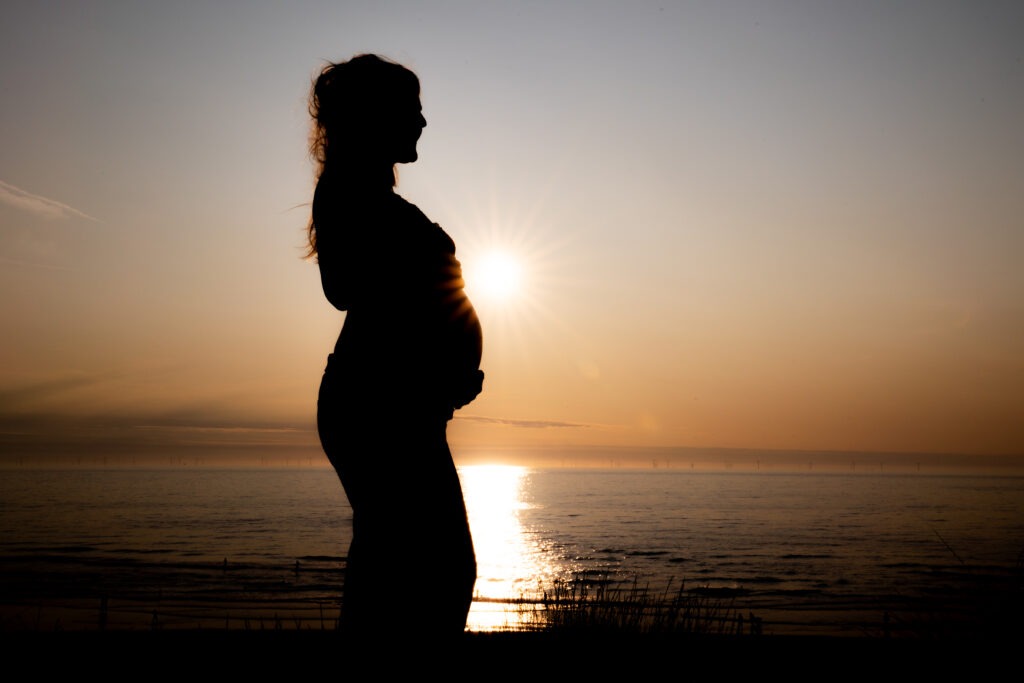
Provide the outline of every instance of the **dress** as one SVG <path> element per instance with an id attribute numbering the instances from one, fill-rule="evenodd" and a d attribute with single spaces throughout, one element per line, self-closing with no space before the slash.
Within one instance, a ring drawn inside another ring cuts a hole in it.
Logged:
<path id="1" fill-rule="evenodd" d="M 390 191 L 316 199 L 317 248 L 324 291 L 333 305 L 347 311 L 345 323 L 323 376 L 318 399 L 318 430 L 323 448 L 338 474 L 353 510 L 353 539 L 348 555 L 342 611 L 343 627 L 360 633 L 402 625 L 415 609 L 443 634 L 463 631 L 476 575 L 475 558 L 460 484 L 446 439 L 446 426 L 454 410 L 469 402 L 480 390 L 481 335 L 477 317 L 463 291 L 461 273 L 451 238 L 414 206 Z"/>

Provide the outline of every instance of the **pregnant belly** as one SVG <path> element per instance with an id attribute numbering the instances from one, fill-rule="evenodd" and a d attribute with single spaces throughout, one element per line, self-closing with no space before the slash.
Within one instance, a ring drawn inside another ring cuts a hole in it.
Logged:
<path id="1" fill-rule="evenodd" d="M 460 314 L 452 327 L 456 338 L 452 341 L 456 351 L 455 362 L 460 369 L 474 370 L 479 368 L 482 358 L 482 329 L 477 315 L 467 297 L 460 308 Z"/>
<path id="2" fill-rule="evenodd" d="M 410 364 L 430 373 L 461 372 L 479 369 L 482 356 L 482 334 L 480 322 L 475 311 L 466 299 L 454 315 L 447 315 L 435 309 L 430 316 L 419 312 L 410 314 L 381 314 L 376 311 L 349 312 L 335 348 L 335 353 L 353 364 L 377 366 L 378 371 L 388 367 L 409 373 Z"/>

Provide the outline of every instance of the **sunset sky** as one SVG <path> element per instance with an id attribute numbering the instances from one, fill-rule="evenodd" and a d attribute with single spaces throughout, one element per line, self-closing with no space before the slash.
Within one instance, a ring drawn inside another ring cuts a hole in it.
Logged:
<path id="1" fill-rule="evenodd" d="M 401 167 L 399 191 L 453 236 L 485 334 L 485 393 L 458 414 L 450 430 L 455 452 L 574 446 L 675 446 L 1024 454 L 1024 3 L 1016 2 L 333 2 L 5 2 L 0 13 L 0 448 L 8 454 L 119 450 L 315 449 L 315 401 L 320 375 L 343 319 L 320 291 L 317 267 L 302 257 L 314 176 L 307 150 L 309 84 L 323 63 L 373 51 L 403 63 L 420 75 L 425 119 L 418 163 Z M 497 295 L 485 288 L 495 252 L 519 266 L 520 283 Z"/>

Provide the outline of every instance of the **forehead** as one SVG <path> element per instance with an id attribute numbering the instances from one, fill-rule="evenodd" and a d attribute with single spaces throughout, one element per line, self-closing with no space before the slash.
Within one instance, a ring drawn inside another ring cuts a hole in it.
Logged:
<path id="1" fill-rule="evenodd" d="M 387 97 L 387 105 L 405 109 L 410 108 L 420 110 L 421 106 L 420 94 L 418 88 L 414 89 L 403 89 L 399 91 L 394 91 Z"/>
<path id="2" fill-rule="evenodd" d="M 419 101 L 420 91 L 418 82 L 403 79 L 375 84 L 372 90 L 377 99 L 398 104 L 413 103 Z"/>

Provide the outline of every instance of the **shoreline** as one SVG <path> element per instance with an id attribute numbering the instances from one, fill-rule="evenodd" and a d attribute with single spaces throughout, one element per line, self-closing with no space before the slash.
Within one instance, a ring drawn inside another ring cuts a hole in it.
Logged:
<path id="1" fill-rule="evenodd" d="M 1024 621 L 1017 618 L 1015 593 L 1009 588 L 974 602 L 966 595 L 911 599 L 897 602 L 892 599 L 814 600 L 805 596 L 799 603 L 750 593 L 737 602 L 723 600 L 695 606 L 689 617 L 693 625 L 674 632 L 644 629 L 634 617 L 643 612 L 653 625 L 668 612 L 668 603 L 601 600 L 586 603 L 596 608 L 591 616 L 584 602 L 561 602 L 552 614 L 556 624 L 547 621 L 545 603 L 475 596 L 466 635 L 473 638 L 535 637 L 535 633 L 571 633 L 583 629 L 592 634 L 609 630 L 628 638 L 745 638 L 847 640 L 948 640 L 965 642 L 1016 633 L 1024 645 Z M 0 597 L 0 640 L 12 634 L 102 637 L 106 634 L 124 634 L 128 638 L 138 638 L 140 634 L 175 634 L 336 633 L 341 607 L 337 597 L 305 599 L 283 593 L 279 596 L 244 594 L 231 598 L 221 595 L 150 595 L 108 594 L 48 596 L 24 594 Z M 408 620 L 409 627 L 396 623 L 396 629 L 419 628 L 429 632 L 429 616 L 413 613 Z"/>
<path id="2" fill-rule="evenodd" d="M 577 632 L 603 636 L 606 632 L 625 639 L 784 639 L 928 641 L 946 640 L 964 642 L 1015 633 L 1024 645 L 1024 622 L 1014 623 L 1010 612 L 983 620 L 980 608 L 966 612 L 948 603 L 906 604 L 900 609 L 878 605 L 833 605 L 821 604 L 738 606 L 693 615 L 704 623 L 694 632 L 641 631 L 633 627 L 596 626 L 582 615 L 561 626 L 544 628 L 543 605 L 477 598 L 465 633 L 468 638 L 515 638 L 574 637 Z M 226 634 L 225 638 L 255 634 L 336 634 L 340 608 L 338 601 L 225 599 L 137 599 L 112 595 L 108 597 L 55 597 L 0 601 L 0 640 L 15 635 L 44 639 L 50 635 L 60 638 L 144 638 L 179 637 L 171 634 Z M 396 625 L 397 630 L 416 630 L 416 626 Z M 482 619 L 476 610 L 485 611 L 490 615 Z"/>

